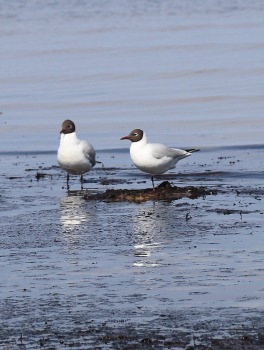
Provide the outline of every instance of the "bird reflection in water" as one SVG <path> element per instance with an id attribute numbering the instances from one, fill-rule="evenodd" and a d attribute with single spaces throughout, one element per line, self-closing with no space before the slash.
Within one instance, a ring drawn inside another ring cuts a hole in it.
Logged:
<path id="1" fill-rule="evenodd" d="M 133 216 L 134 220 L 133 220 L 134 242 L 135 240 L 134 249 L 134 254 L 137 259 L 135 261 L 133 265 L 138 267 L 142 267 L 146 266 L 151 267 L 160 265 L 160 259 L 156 259 L 159 254 L 155 254 L 162 250 L 164 235 L 163 237 L 163 233 L 166 228 L 166 221 L 161 214 L 164 210 L 164 204 L 153 203 L 153 205 L 149 207 L 139 208 L 137 213 Z M 156 258 L 153 257 L 154 254 Z"/>
<path id="2" fill-rule="evenodd" d="M 84 242 L 87 236 L 87 226 L 88 222 L 94 220 L 95 210 L 92 205 L 87 208 L 87 204 L 84 200 L 82 196 L 79 196 L 74 193 L 66 196 L 61 199 L 60 212 L 60 220 L 62 225 L 63 233 L 62 231 L 63 237 L 67 246 L 71 251 L 78 250 L 80 245 Z"/>
<path id="3" fill-rule="evenodd" d="M 64 229 L 68 231 L 73 231 L 80 225 L 85 222 L 90 218 L 86 217 L 90 214 L 83 210 L 83 198 L 80 196 L 75 196 L 71 195 L 69 196 L 63 197 L 61 201 L 61 215 L 60 219 Z"/>

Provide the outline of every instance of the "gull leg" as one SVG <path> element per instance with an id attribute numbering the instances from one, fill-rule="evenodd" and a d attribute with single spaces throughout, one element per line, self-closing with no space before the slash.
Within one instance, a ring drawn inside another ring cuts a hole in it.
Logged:
<path id="1" fill-rule="evenodd" d="M 154 178 L 155 177 L 151 176 L 152 186 L 153 184 L 153 190 L 155 190 L 154 182 Z"/>
<path id="2" fill-rule="evenodd" d="M 83 174 L 81 174 L 80 180 L 81 186 L 81 190 L 83 190 Z"/>
<path id="3" fill-rule="evenodd" d="M 70 188 L 69 183 L 69 173 L 67 173 L 67 190 L 71 189 Z"/>

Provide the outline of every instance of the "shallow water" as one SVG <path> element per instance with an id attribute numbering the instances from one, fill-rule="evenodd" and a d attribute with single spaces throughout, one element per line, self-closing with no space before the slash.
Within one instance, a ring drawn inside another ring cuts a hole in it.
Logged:
<path id="1" fill-rule="evenodd" d="M 108 334 L 130 335 L 125 344 L 137 342 L 136 348 L 140 348 L 142 339 L 159 335 L 168 338 L 172 328 L 182 342 L 181 349 L 192 343 L 193 335 L 203 344 L 202 337 L 212 335 L 216 338 L 241 336 L 245 334 L 255 337 L 263 328 L 263 247 L 262 243 L 264 211 L 262 177 L 263 161 L 257 162 L 263 151 L 263 147 L 235 147 L 222 150 L 214 149 L 202 151 L 179 163 L 178 173 L 171 173 L 156 180 L 158 184 L 164 177 L 178 186 L 199 185 L 218 190 L 218 194 L 192 200 L 185 198 L 173 202 L 152 201 L 140 204 L 126 203 L 109 203 L 84 200 L 82 194 L 110 188 L 140 188 L 151 187 L 149 176 L 142 174 L 130 164 L 129 153 L 116 151 L 102 152 L 97 155 L 105 164 L 112 159 L 112 168 L 98 167 L 86 175 L 85 192 L 79 191 L 80 185 L 77 177 L 71 177 L 71 192 L 65 190 L 65 173 L 56 166 L 55 154 L 2 155 L 1 162 L 5 171 L 1 176 L 1 218 L 0 231 L 1 239 L 0 262 L 1 268 L 0 341 L 2 345 L 20 346 L 19 336 L 23 335 L 21 343 L 28 349 L 34 349 L 37 343 L 44 341 L 50 346 L 70 346 L 77 349 L 102 345 L 102 338 L 106 337 L 109 348 L 116 348 L 117 339 L 112 339 Z M 37 173 L 48 175 L 37 181 Z M 111 180 L 109 186 L 102 185 L 104 179 Z M 156 348 L 164 348 L 164 344 L 156 344 Z"/>
<path id="2" fill-rule="evenodd" d="M 5 348 L 34 349 L 38 346 L 82 348 L 123 348 L 128 344 L 136 349 L 152 344 L 156 348 L 166 348 L 165 341 L 172 341 L 174 348 L 184 349 L 188 346 L 210 345 L 211 337 L 245 339 L 263 339 L 256 333 L 263 333 L 263 167 L 263 77 L 263 1 L 97 1 L 9 2 L 0 0 L 1 85 L 0 148 L 0 267 L 0 345 Z M 119 203 L 92 202 L 84 201 L 77 176 L 71 178 L 71 192 L 65 190 L 65 173 L 57 167 L 56 158 L 61 123 L 67 116 L 76 122 L 78 135 L 93 144 L 104 167 L 98 166 L 86 176 L 86 192 L 104 191 L 108 188 L 145 188 L 151 186 L 150 178 L 133 167 L 127 149 L 129 144 L 118 140 L 136 126 L 146 130 L 150 139 L 179 147 L 201 147 L 201 151 L 180 162 L 176 170 L 156 179 L 157 184 L 165 178 L 179 186 L 203 186 L 217 190 L 217 194 L 192 200 L 186 198 L 173 202 Z M 155 338 L 158 343 L 147 343 Z"/>

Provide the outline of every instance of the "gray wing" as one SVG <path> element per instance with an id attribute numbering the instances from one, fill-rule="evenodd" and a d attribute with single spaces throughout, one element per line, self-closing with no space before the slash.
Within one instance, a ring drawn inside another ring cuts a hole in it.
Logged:
<path id="1" fill-rule="evenodd" d="M 160 159 L 164 157 L 175 158 L 184 158 L 190 155 L 190 153 L 185 151 L 185 150 L 174 148 L 170 148 L 165 145 L 161 144 L 150 144 L 152 149 L 152 153 L 155 158 Z"/>
<path id="2" fill-rule="evenodd" d="M 95 151 L 92 145 L 85 141 L 83 141 L 85 145 L 84 150 L 85 157 L 89 160 L 93 167 L 95 165 L 96 161 L 95 159 L 96 155 Z"/>

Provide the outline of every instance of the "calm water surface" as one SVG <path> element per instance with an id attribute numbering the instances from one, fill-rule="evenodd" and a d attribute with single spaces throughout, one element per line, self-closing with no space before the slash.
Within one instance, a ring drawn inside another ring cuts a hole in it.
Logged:
<path id="1" fill-rule="evenodd" d="M 1 151 L 20 150 L 56 150 L 61 122 L 66 118 L 71 118 L 76 122 L 80 135 L 90 140 L 97 149 L 123 148 L 118 139 L 136 126 L 146 130 L 152 139 L 180 146 L 211 146 L 251 144 L 262 143 L 264 128 L 263 116 L 264 104 L 264 83 L 263 2 L 255 0 L 237 1 L 121 1 L 15 1 L 9 2 L 0 0 L 0 20 L 1 68 L 0 87 L 2 115 L 0 119 Z"/>

